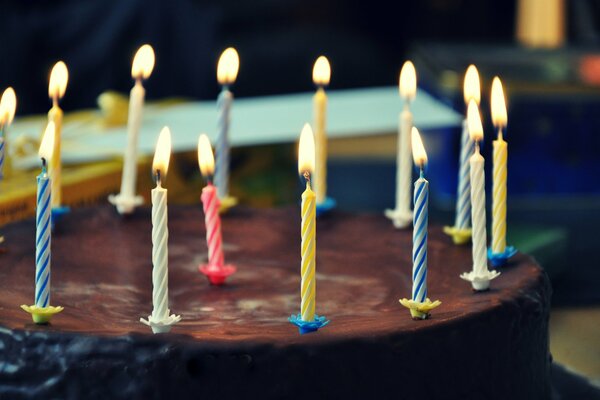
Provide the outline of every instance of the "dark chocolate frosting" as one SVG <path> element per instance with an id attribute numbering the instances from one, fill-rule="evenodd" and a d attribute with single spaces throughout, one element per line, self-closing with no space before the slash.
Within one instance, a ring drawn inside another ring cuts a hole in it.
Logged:
<path id="1" fill-rule="evenodd" d="M 109 206 L 76 210 L 64 218 L 52 239 L 52 305 L 66 307 L 63 312 L 54 316 L 49 326 L 35 325 L 19 305 L 33 303 L 35 221 L 29 220 L 4 227 L 6 253 L 0 255 L 0 398 L 103 398 L 306 399 L 310 398 L 381 399 L 541 399 L 549 397 L 548 323 L 550 290 L 548 278 L 530 257 L 518 253 L 486 292 L 476 293 L 458 275 L 472 268 L 470 246 L 453 246 L 437 226 L 430 227 L 428 254 L 429 298 L 443 301 L 428 320 L 414 321 L 397 300 L 411 295 L 411 230 L 397 230 L 381 215 L 335 213 L 317 222 L 317 313 L 331 320 L 329 325 L 314 333 L 302 335 L 286 318 L 300 309 L 300 226 L 298 208 L 260 210 L 237 208 L 224 217 L 222 227 L 226 262 L 235 264 L 237 271 L 223 287 L 210 286 L 197 267 L 206 260 L 205 228 L 201 207 L 172 206 L 169 210 L 169 285 L 170 309 L 183 317 L 170 333 L 155 335 L 138 320 L 151 314 L 151 222 L 149 209 L 140 209 L 133 217 L 122 219 Z"/>

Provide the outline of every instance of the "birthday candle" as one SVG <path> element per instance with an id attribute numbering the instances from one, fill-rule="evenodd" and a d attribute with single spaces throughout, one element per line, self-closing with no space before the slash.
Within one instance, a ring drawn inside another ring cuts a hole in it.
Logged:
<path id="1" fill-rule="evenodd" d="M 411 131 L 413 127 L 413 117 L 410 108 L 410 102 L 414 100 L 416 96 L 416 72 L 414 66 L 411 61 L 406 61 L 401 70 L 399 82 L 400 95 L 404 102 L 404 108 L 399 117 L 399 131 L 397 149 L 396 199 L 396 210 L 402 213 L 411 214 L 411 183 L 412 179 L 411 150 Z"/>
<path id="2" fill-rule="evenodd" d="M 39 150 L 39 155 L 42 161 L 42 170 L 37 179 L 36 225 L 36 264 L 35 287 L 35 304 L 37 307 L 44 308 L 48 306 L 50 302 L 50 288 L 51 284 L 50 280 L 51 270 L 51 225 L 50 221 L 51 217 L 51 180 L 47 171 L 47 160 L 51 158 L 54 146 L 55 134 L 55 125 L 51 120 L 47 126 Z"/>
<path id="3" fill-rule="evenodd" d="M 49 86 L 49 96 L 54 104 L 48 113 L 48 121 L 55 123 L 55 135 L 53 155 L 49 163 L 49 174 L 51 178 L 52 191 L 53 195 L 51 200 L 52 208 L 60 207 L 62 200 L 61 177 L 61 139 L 63 112 L 59 106 L 58 102 L 64 96 L 68 81 L 68 71 L 64 61 L 59 61 L 54 66 L 51 72 Z"/>
<path id="4" fill-rule="evenodd" d="M 310 179 L 310 175 L 314 167 L 315 157 L 315 146 L 313 134 L 309 124 L 305 124 L 300 137 L 299 150 L 299 157 L 298 161 L 299 173 L 303 175 L 306 181 L 306 188 L 302 195 L 301 215 L 302 219 L 301 226 L 301 259 L 301 319 L 304 321 L 313 321 L 315 316 L 316 296 L 315 258 L 316 250 L 316 194 L 311 190 Z"/>
<path id="5" fill-rule="evenodd" d="M 457 195 L 455 222 L 455 228 L 460 229 L 469 229 L 471 225 L 471 207 L 470 194 L 471 190 L 470 179 L 470 159 L 474 149 L 474 145 L 469 134 L 467 119 L 465 115 L 462 127 L 460 159 Z M 470 65 L 466 71 L 464 83 L 464 95 L 465 104 L 466 106 L 472 98 L 478 105 L 480 101 L 480 81 L 477 69 L 474 65 Z"/>
<path id="6" fill-rule="evenodd" d="M 230 115 L 233 99 L 233 94 L 228 88 L 234 83 L 236 79 L 239 68 L 239 57 L 237 51 L 231 47 L 225 50 L 220 57 L 217 68 L 217 79 L 222 88 L 217 100 L 217 109 L 218 113 L 217 124 L 217 129 L 218 133 L 216 151 L 216 164 L 215 184 L 217 188 L 217 195 L 219 199 L 223 199 L 229 196 L 229 178 L 230 150 L 229 137 Z"/>
<path id="7" fill-rule="evenodd" d="M 153 304 L 152 319 L 157 320 L 164 320 L 169 317 L 168 294 L 168 233 L 167 210 L 167 189 L 162 187 L 162 180 L 165 179 L 167 173 L 171 149 L 171 136 L 168 128 L 164 127 L 161 132 L 157 144 L 152 169 L 155 175 L 157 184 L 156 188 L 151 191 L 152 205 L 152 261 L 153 265 L 152 276 L 153 289 L 152 296 Z"/>
<path id="8" fill-rule="evenodd" d="M 427 162 L 427 155 L 418 131 L 414 126 L 411 131 L 412 153 L 415 164 L 420 168 L 420 177 L 414 182 L 414 194 L 413 235 L 413 266 L 412 277 L 413 281 L 412 294 L 412 299 L 417 302 L 425 302 L 427 298 L 427 248 L 428 226 L 428 182 L 424 176 L 424 167 Z"/>
<path id="9" fill-rule="evenodd" d="M 222 268 L 224 265 L 224 257 L 222 247 L 222 242 L 221 223 L 219 213 L 219 201 L 216 188 L 210 181 L 214 168 L 214 159 L 209 140 L 207 136 L 203 134 L 199 137 L 198 148 L 198 159 L 202 175 L 209 180 L 207 184 L 202 191 L 201 199 L 205 216 L 206 236 L 208 250 L 209 264 L 210 268 Z"/>
<path id="10" fill-rule="evenodd" d="M 327 188 L 327 141 L 326 126 L 327 104 L 327 96 L 324 88 L 329 84 L 331 75 L 331 69 L 328 59 L 324 56 L 319 56 L 314 64 L 313 71 L 313 83 L 317 86 L 317 90 L 313 98 L 313 110 L 314 126 L 315 130 L 314 135 L 316 153 L 315 166 L 315 170 L 313 178 L 313 182 L 316 193 L 316 201 L 320 204 L 324 202 L 326 198 Z"/>
<path id="11" fill-rule="evenodd" d="M 493 175 L 492 242 L 492 253 L 504 253 L 506 248 L 506 223 L 507 171 L 507 143 L 503 139 L 503 128 L 505 128 L 507 123 L 507 114 L 505 100 L 501 82 L 498 77 L 494 77 L 492 87 L 491 99 L 492 117 L 494 126 L 498 129 L 498 134 L 497 138 L 493 143 Z"/>
<path id="12" fill-rule="evenodd" d="M 0 181 L 4 178 L 7 172 L 10 172 L 10 159 L 7 155 L 7 129 L 13 120 L 16 108 L 16 96 L 13 88 L 9 87 L 4 91 L 0 100 Z"/>
<path id="13" fill-rule="evenodd" d="M 485 199 L 485 188 L 484 159 L 480 153 L 479 144 L 483 137 L 483 130 L 479 113 L 478 107 L 474 100 L 470 100 L 468 107 L 468 118 L 469 130 L 471 137 L 475 144 L 474 154 L 470 158 L 471 201 L 472 205 L 472 224 L 473 228 L 472 239 L 473 270 L 476 275 L 485 275 L 488 270 L 487 265 L 486 242 L 486 222 Z"/>
<path id="14" fill-rule="evenodd" d="M 135 80 L 135 84 L 130 93 L 127 132 L 127 144 L 124 156 L 120 194 L 123 199 L 133 199 L 136 194 L 137 164 L 137 157 L 138 139 L 143 111 L 145 92 L 142 81 L 148 79 L 153 69 L 155 61 L 155 55 L 153 49 L 150 45 L 146 44 L 139 48 L 133 60 L 131 74 Z M 119 212 L 132 212 L 131 207 L 122 206 Z"/>

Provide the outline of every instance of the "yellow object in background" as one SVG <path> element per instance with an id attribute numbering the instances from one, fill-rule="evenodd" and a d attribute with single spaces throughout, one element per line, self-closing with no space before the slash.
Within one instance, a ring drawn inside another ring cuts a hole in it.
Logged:
<path id="1" fill-rule="evenodd" d="M 98 96 L 97 103 L 101 113 L 103 125 L 107 127 L 123 126 L 127 123 L 128 115 L 128 97 L 123 94 L 113 91 L 107 91 Z"/>

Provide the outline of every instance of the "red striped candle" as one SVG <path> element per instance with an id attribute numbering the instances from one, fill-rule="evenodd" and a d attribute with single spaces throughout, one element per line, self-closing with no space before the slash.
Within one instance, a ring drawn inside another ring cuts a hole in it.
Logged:
<path id="1" fill-rule="evenodd" d="M 219 213 L 219 208 L 220 204 L 217 193 L 216 187 L 209 182 L 206 187 L 203 188 L 201 198 L 205 215 L 206 235 L 208 250 L 209 266 L 223 268 L 224 260 L 222 246 L 221 223 Z"/>

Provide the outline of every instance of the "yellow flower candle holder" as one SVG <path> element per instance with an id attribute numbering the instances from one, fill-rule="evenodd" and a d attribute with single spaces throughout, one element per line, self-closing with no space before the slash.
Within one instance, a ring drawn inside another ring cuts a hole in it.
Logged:
<path id="1" fill-rule="evenodd" d="M 238 204 L 238 199 L 235 197 L 229 196 L 219 199 L 220 203 L 219 208 L 219 214 L 224 214 L 231 208 L 232 208 Z"/>
<path id="2" fill-rule="evenodd" d="M 409 309 L 411 315 L 414 320 L 420 320 L 427 319 L 430 315 L 430 311 L 443 303 L 438 300 L 432 302 L 428 297 L 425 302 L 419 302 L 409 299 L 404 298 L 399 300 L 400 304 L 405 307 Z"/>
<path id="3" fill-rule="evenodd" d="M 457 245 L 461 245 L 469 243 L 471 239 L 472 233 L 472 228 L 462 229 L 455 227 L 445 226 L 443 229 L 444 233 L 452 237 L 453 243 Z"/>
<path id="4" fill-rule="evenodd" d="M 37 324 L 45 324 L 49 323 L 53 315 L 59 313 L 65 308 L 61 306 L 55 306 L 39 307 L 35 305 L 29 306 L 25 305 L 21 305 L 21 308 L 32 316 L 33 322 Z"/>

